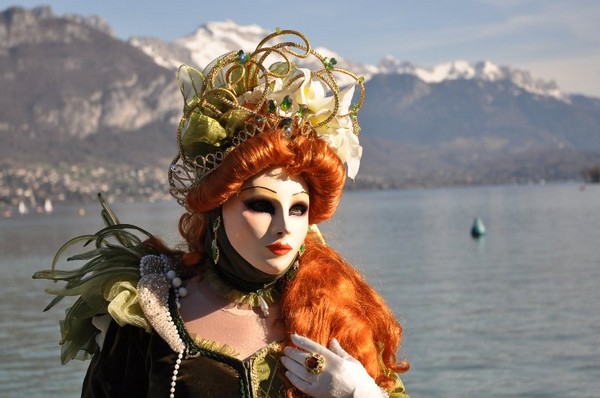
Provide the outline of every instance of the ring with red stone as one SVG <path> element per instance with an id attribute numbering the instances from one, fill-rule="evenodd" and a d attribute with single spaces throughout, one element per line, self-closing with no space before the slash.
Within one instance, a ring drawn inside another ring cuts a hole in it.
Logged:
<path id="1" fill-rule="evenodd" d="M 316 353 L 310 353 L 307 357 L 304 362 L 304 367 L 309 373 L 316 374 L 320 374 L 323 369 L 325 363 L 325 359 L 323 355 Z"/>

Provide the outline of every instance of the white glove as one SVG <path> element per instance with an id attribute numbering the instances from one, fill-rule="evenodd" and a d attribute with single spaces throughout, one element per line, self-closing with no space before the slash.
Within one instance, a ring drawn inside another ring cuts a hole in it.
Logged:
<path id="1" fill-rule="evenodd" d="M 288 346 L 284 350 L 284 355 L 281 359 L 282 363 L 287 369 L 286 375 L 292 384 L 301 391 L 315 398 L 379 398 L 388 396 L 386 392 L 380 388 L 366 371 L 362 364 L 346 352 L 335 338 L 330 342 L 329 349 L 305 337 L 294 334 L 291 337 L 292 343 L 303 350 L 299 350 Z M 313 375 L 304 365 L 306 359 L 312 353 L 321 354 L 324 358 L 324 363 L 321 372 Z"/>

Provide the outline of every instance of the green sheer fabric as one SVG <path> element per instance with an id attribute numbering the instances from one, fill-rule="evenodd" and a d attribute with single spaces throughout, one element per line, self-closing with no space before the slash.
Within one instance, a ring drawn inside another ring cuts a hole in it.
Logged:
<path id="1" fill-rule="evenodd" d="M 61 331 L 61 360 L 63 365 L 72 359 L 87 359 L 96 349 L 95 337 L 98 330 L 92 323 L 92 317 L 110 312 L 121 325 L 133 324 L 150 332 L 150 327 L 145 318 L 137 301 L 137 292 L 135 288 L 140 277 L 139 264 L 142 257 L 153 252 L 148 246 L 142 243 L 142 239 L 150 237 L 149 233 L 134 225 L 120 224 L 118 219 L 101 196 L 99 198 L 102 208 L 101 214 L 107 227 L 92 235 L 84 235 L 71 239 L 60 248 L 53 261 L 51 269 L 37 272 L 32 277 L 36 279 L 46 279 L 66 284 L 60 289 L 45 289 L 48 293 L 56 296 L 43 311 L 47 311 L 66 297 L 77 297 L 75 303 L 66 310 L 65 319 L 60 323 Z M 86 261 L 81 267 L 73 270 L 60 270 L 55 267 L 65 253 L 82 243 L 84 248 L 93 246 L 82 253 L 69 257 L 66 261 Z"/>

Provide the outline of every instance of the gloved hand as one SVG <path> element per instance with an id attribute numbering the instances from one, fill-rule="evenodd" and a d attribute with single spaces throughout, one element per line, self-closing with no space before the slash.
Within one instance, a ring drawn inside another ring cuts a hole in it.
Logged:
<path id="1" fill-rule="evenodd" d="M 286 375 L 292 384 L 301 391 L 315 398 L 377 398 L 386 397 L 387 393 L 379 387 L 367 372 L 361 363 L 346 352 L 340 345 L 337 340 L 333 339 L 327 348 L 305 337 L 295 334 L 291 336 L 292 343 L 303 350 L 299 350 L 288 346 L 284 350 L 284 356 L 280 359 L 287 370 Z M 324 358 L 324 363 L 322 369 L 317 375 L 308 371 L 304 364 L 306 359 L 312 353 L 321 354 Z"/>

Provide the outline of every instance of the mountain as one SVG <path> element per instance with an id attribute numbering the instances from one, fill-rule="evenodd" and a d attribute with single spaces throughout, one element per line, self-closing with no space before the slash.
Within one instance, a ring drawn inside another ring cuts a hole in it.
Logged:
<path id="1" fill-rule="evenodd" d="M 251 50 L 267 31 L 256 25 L 240 26 L 231 21 L 207 23 L 188 36 L 169 42 L 154 38 L 133 37 L 126 42 L 115 37 L 108 23 L 97 17 L 56 16 L 48 6 L 30 9 L 12 7 L 0 13 L 0 173 L 0 207 L 14 204 L 26 196 L 33 204 L 48 195 L 66 201 L 90 200 L 97 190 L 104 190 L 120 198 L 160 199 L 155 192 L 166 192 L 166 168 L 177 150 L 175 139 L 176 125 L 180 117 L 182 101 L 175 82 L 175 72 L 178 65 L 187 63 L 200 67 L 226 51 Z M 600 162 L 600 99 L 562 93 L 556 84 L 535 79 L 529 72 L 483 62 L 472 65 L 459 61 L 427 69 L 385 56 L 379 65 L 366 65 L 353 62 L 325 48 L 317 48 L 318 53 L 338 59 L 338 64 L 366 77 L 367 100 L 359 115 L 365 156 L 356 182 L 350 188 L 428 186 L 526 182 L 544 180 L 579 179 L 581 170 Z"/>
<path id="2" fill-rule="evenodd" d="M 253 50 L 260 41 L 270 32 L 257 25 L 239 25 L 231 20 L 219 22 L 209 22 L 201 26 L 192 33 L 172 42 L 166 42 L 160 39 L 149 37 L 133 37 L 128 40 L 129 44 L 140 49 L 153 59 L 157 64 L 170 69 L 176 69 L 182 64 L 189 64 L 200 70 L 221 55 L 231 51 L 237 51 L 241 49 L 248 52 Z M 377 67 L 348 61 L 338 54 L 321 46 L 314 49 L 324 56 L 336 59 L 339 64 L 359 75 L 370 76 L 378 71 Z M 299 62 L 300 66 L 308 67 L 314 66 L 315 60 L 311 59 L 305 62 Z M 281 38 L 276 38 L 272 42 L 280 42 Z"/>
<path id="3" fill-rule="evenodd" d="M 533 180 L 578 178 L 581 168 L 594 161 L 600 148 L 600 100 L 563 93 L 555 82 L 535 78 L 527 71 L 483 61 L 473 64 L 463 61 L 455 61 L 427 68 L 385 56 L 377 66 L 355 63 L 325 48 L 316 48 L 324 56 L 336 58 L 339 65 L 365 77 L 368 98 L 360 114 L 365 155 L 358 185 L 362 185 L 367 180 L 382 186 L 418 185 L 419 177 L 435 186 L 447 182 L 453 184 L 525 182 Z M 249 52 L 268 31 L 256 25 L 241 26 L 231 21 L 207 23 L 189 35 L 167 44 L 156 39 L 146 39 L 144 46 L 140 38 L 131 39 L 130 44 L 139 47 L 159 64 L 175 68 L 182 63 L 190 63 L 199 67 L 206 65 L 222 53 L 242 49 Z M 533 159 L 540 163 L 540 167 L 531 167 Z M 550 168 L 545 167 L 545 163 L 558 163 Z M 385 153 L 395 153 L 391 159 Z M 500 166 L 505 163 L 511 167 Z"/>
<path id="4" fill-rule="evenodd" d="M 449 80 L 476 80 L 494 82 L 507 80 L 526 91 L 535 94 L 557 98 L 569 102 L 569 96 L 561 91 L 555 82 L 534 78 L 530 72 L 504 66 L 499 66 L 489 61 L 482 61 L 472 64 L 465 61 L 455 61 L 434 66 L 433 68 L 429 68 L 418 66 L 409 62 L 402 62 L 391 56 L 385 56 L 379 65 L 378 74 L 406 74 L 415 76 L 427 83 L 437 83 Z"/>
<path id="5" fill-rule="evenodd" d="M 369 80 L 372 76 L 380 74 L 407 74 L 415 76 L 427 83 L 437 83 L 448 80 L 474 80 L 493 81 L 509 80 L 517 86 L 533 94 L 551 96 L 565 101 L 569 101 L 569 96 L 561 91 L 555 82 L 535 78 L 527 71 L 496 65 L 488 60 L 471 64 L 465 61 L 455 61 L 438 65 L 431 68 L 419 66 L 409 62 L 402 62 L 389 55 L 384 57 L 378 65 L 355 63 L 326 48 L 316 46 L 315 51 L 329 58 L 336 58 L 339 65 Z M 165 42 L 157 38 L 135 37 L 129 40 L 130 44 L 139 48 L 155 60 L 157 64 L 170 68 L 176 68 L 185 62 L 201 69 L 223 53 L 240 50 L 251 51 L 261 39 L 270 32 L 257 25 L 239 25 L 232 21 L 210 22 L 201 26 L 194 32 L 171 43 Z"/>
<path id="6" fill-rule="evenodd" d="M 554 96 L 534 94 L 516 84 L 509 78 L 494 81 L 479 79 L 450 79 L 435 83 L 427 83 L 412 74 L 378 74 L 366 83 L 368 92 L 374 93 L 364 105 L 361 121 L 364 129 L 375 131 L 380 137 L 409 144 L 429 145 L 435 148 L 450 147 L 489 150 L 500 150 L 510 153 L 537 150 L 570 148 L 580 150 L 600 150 L 600 99 L 574 97 L 568 102 Z"/>
<path id="7" fill-rule="evenodd" d="M 136 156 L 136 150 L 129 154 L 123 149 L 144 149 L 156 155 L 156 149 L 144 143 L 149 139 L 160 141 L 177 119 L 179 98 L 174 81 L 174 73 L 158 65 L 142 51 L 114 37 L 106 23 L 96 18 L 92 20 L 69 16 L 56 18 L 47 6 L 31 10 L 12 8 L 0 13 L 0 82 L 2 89 L 0 96 L 0 134 L 3 144 L 0 152 L 3 161 L 84 161 L 90 153 L 103 158 L 144 160 L 145 156 Z"/>

